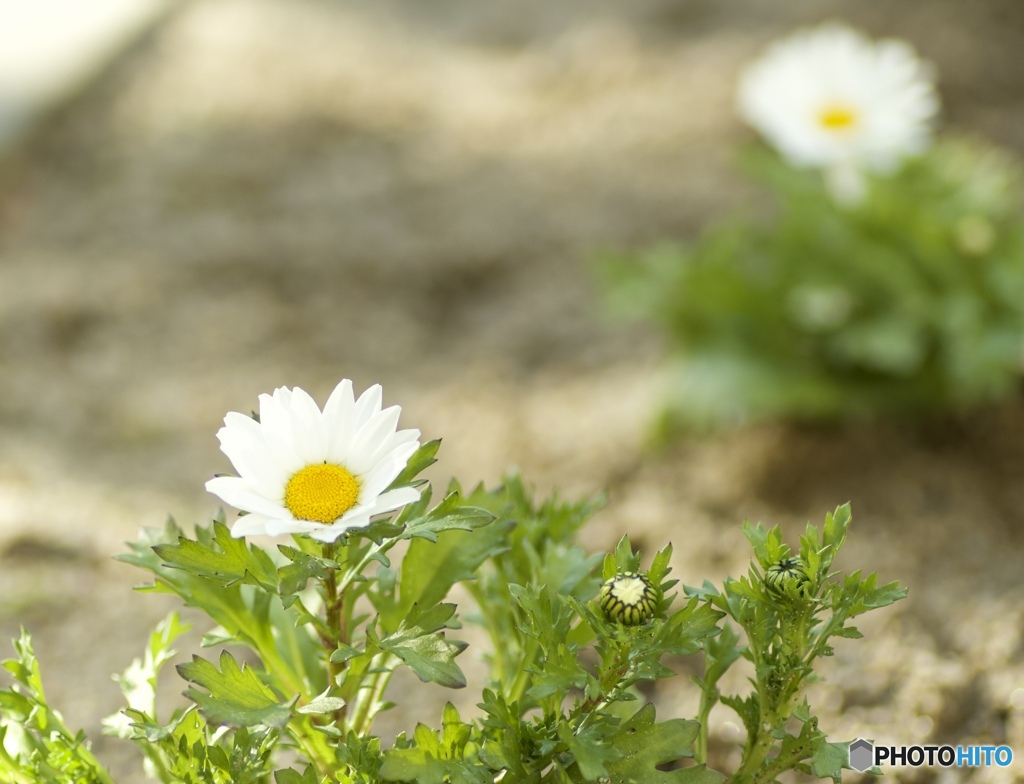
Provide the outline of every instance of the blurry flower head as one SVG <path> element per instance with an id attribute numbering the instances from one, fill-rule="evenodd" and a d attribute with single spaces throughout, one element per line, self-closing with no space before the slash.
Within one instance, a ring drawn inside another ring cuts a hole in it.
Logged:
<path id="1" fill-rule="evenodd" d="M 259 420 L 236 412 L 228 412 L 217 438 L 239 476 L 215 477 L 205 487 L 227 503 L 248 513 L 235 523 L 231 533 L 237 537 L 261 534 L 305 534 L 324 542 L 332 542 L 348 530 L 367 526 L 374 515 L 391 512 L 419 498 L 419 492 L 410 486 L 387 490 L 418 447 L 419 430 L 396 430 L 401 409 L 397 405 L 382 410 L 382 388 L 376 384 L 355 400 L 351 381 L 345 379 L 335 388 L 322 411 L 303 389 L 277 388 L 272 395 L 260 395 Z"/>
<path id="2" fill-rule="evenodd" d="M 773 45 L 741 75 L 737 100 L 741 116 L 759 131 L 790 163 L 838 171 L 840 183 L 853 170 L 890 171 L 906 156 L 922 151 L 930 142 L 931 122 L 939 107 L 930 67 L 919 58 L 907 43 L 893 40 L 874 42 L 852 29 L 834 22 L 816 29 L 801 31 Z"/>

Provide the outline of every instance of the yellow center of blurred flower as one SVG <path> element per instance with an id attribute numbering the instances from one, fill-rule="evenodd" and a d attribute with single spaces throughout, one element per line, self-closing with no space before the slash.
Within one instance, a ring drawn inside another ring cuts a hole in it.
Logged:
<path id="1" fill-rule="evenodd" d="M 857 124 L 858 118 L 857 113 L 848 107 L 837 105 L 827 107 L 819 113 L 818 120 L 822 127 L 830 131 L 843 131 L 848 130 Z"/>
<path id="2" fill-rule="evenodd" d="M 324 463 L 308 465 L 294 474 L 288 482 L 285 491 L 285 505 L 297 519 L 323 523 L 332 523 L 357 504 L 360 487 L 357 479 L 346 469 L 338 465 Z"/>

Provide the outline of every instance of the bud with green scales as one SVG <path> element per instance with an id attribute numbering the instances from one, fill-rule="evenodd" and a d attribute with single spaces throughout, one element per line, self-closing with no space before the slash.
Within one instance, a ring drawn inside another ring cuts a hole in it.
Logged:
<path id="1" fill-rule="evenodd" d="M 806 600 L 810 580 L 802 561 L 795 557 L 789 557 L 781 560 L 768 567 L 764 576 L 765 589 L 769 594 L 778 598 L 786 598 L 798 601 Z"/>
<path id="2" fill-rule="evenodd" d="M 609 619 L 631 627 L 649 621 L 653 615 L 658 601 L 657 593 L 651 582 L 645 577 L 635 572 L 621 572 L 603 583 L 599 596 L 599 605 Z"/>

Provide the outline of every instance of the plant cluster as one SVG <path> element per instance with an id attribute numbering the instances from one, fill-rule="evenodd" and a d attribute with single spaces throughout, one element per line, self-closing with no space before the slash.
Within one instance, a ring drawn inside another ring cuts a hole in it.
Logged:
<path id="1" fill-rule="evenodd" d="M 929 147 L 928 121 L 938 106 L 926 70 L 905 44 L 889 41 L 874 47 L 843 28 L 830 27 L 776 44 L 741 80 L 740 109 L 776 149 L 754 148 L 742 155 L 745 170 L 763 187 L 771 202 L 769 211 L 727 217 L 690 244 L 670 242 L 645 250 L 608 254 L 602 267 L 611 303 L 620 312 L 656 323 L 665 333 L 675 358 L 670 384 L 667 423 L 689 425 L 781 416 L 812 419 L 857 418 L 880 414 L 958 410 L 1005 398 L 1020 384 L 1024 347 L 1024 185 L 1016 159 L 979 141 L 949 138 Z"/>
<path id="2" fill-rule="evenodd" d="M 576 536 L 597 502 L 535 501 L 515 474 L 494 491 L 478 487 L 466 493 L 454 482 L 437 503 L 417 475 L 434 461 L 437 440 L 418 447 L 391 486 L 417 486 L 420 500 L 324 543 L 301 533 L 272 550 L 233 537 L 222 516 L 188 536 L 173 522 L 146 534 L 122 559 L 153 577 L 143 591 L 174 595 L 212 621 L 202 640 L 213 655 L 197 655 L 173 668 L 186 685 L 187 705 L 157 706 L 157 685 L 186 626 L 174 612 L 153 631 L 145 651 L 119 678 L 128 705 L 105 722 L 109 732 L 137 743 L 149 776 L 165 784 L 444 784 L 528 784 L 581 782 L 715 784 L 727 776 L 708 767 L 708 715 L 720 703 L 737 712 L 748 732 L 739 769 L 729 773 L 736 784 L 773 782 L 785 770 L 797 769 L 837 781 L 849 758 L 846 744 L 828 741 L 803 694 L 818 658 L 831 655 L 833 638 L 860 636 L 850 619 L 903 597 L 904 589 L 855 573 L 841 577 L 831 569 L 851 519 L 848 505 L 828 516 L 821 531 L 810 525 L 792 553 L 777 528 L 744 526 L 755 553 L 747 576 L 681 590 L 670 576 L 671 545 L 656 553 L 645 570 L 626 537 L 605 557 L 586 553 Z M 70 731 L 47 701 L 29 636 L 23 632 L 14 657 L 3 664 L 13 683 L 0 691 L 0 782 L 23 784 L 112 784 L 81 733 Z M 374 731 L 375 717 L 394 706 L 387 683 L 400 666 L 443 689 L 467 686 L 457 659 L 467 645 L 453 638 L 463 622 L 450 595 L 458 584 L 474 601 L 464 620 L 484 628 L 494 644 L 484 654 L 490 670 L 478 701 L 480 716 L 469 721 L 448 701 L 435 728 L 420 724 L 386 748 Z M 636 686 L 675 675 L 669 665 L 678 656 L 703 656 L 700 711 L 695 719 L 659 717 Z M 749 661 L 753 674 L 749 694 L 722 695 L 718 686 L 724 673 L 739 660 Z"/>

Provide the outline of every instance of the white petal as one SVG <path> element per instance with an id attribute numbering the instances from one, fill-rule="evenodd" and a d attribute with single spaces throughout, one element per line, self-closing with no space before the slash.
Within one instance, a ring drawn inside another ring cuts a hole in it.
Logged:
<path id="1" fill-rule="evenodd" d="M 408 487 L 401 487 L 384 493 L 377 497 L 372 514 L 381 514 L 387 512 L 393 511 L 403 506 L 416 501 L 420 498 L 419 492 L 416 488 Z"/>
<path id="2" fill-rule="evenodd" d="M 355 404 L 354 411 L 354 430 L 357 431 L 376 414 L 380 413 L 382 401 L 382 389 L 380 384 L 375 384 L 365 390 Z"/>
<path id="3" fill-rule="evenodd" d="M 274 460 L 270 451 L 263 440 L 261 431 L 257 431 L 256 437 L 241 429 L 225 427 L 218 434 L 222 450 L 234 466 L 238 474 L 269 497 L 273 497 L 281 493 L 290 475 L 281 465 Z"/>
<path id="4" fill-rule="evenodd" d="M 396 432 L 383 440 L 365 459 L 365 468 L 361 472 L 353 465 L 351 469 L 357 473 L 368 473 L 375 466 L 385 459 L 397 455 L 404 455 L 406 462 L 419 447 L 420 430 L 409 429 Z"/>
<path id="5" fill-rule="evenodd" d="M 230 412 L 224 417 L 225 428 L 231 430 L 238 430 L 248 434 L 253 437 L 262 439 L 262 432 L 260 423 L 251 416 L 235 412 Z"/>
<path id="6" fill-rule="evenodd" d="M 419 446 L 415 443 L 411 443 L 400 446 L 373 466 L 363 477 L 360 492 L 360 498 L 369 498 L 382 492 L 390 485 L 406 466 L 410 457 Z"/>
<path id="7" fill-rule="evenodd" d="M 363 517 L 352 524 L 338 523 L 324 527 L 319 530 L 310 533 L 309 536 L 314 539 L 323 542 L 331 542 L 335 541 L 348 530 L 363 527 L 369 523 L 369 516 Z"/>
<path id="8" fill-rule="evenodd" d="M 319 523 L 290 519 L 275 518 L 268 521 L 266 527 L 266 533 L 272 536 L 276 536 L 284 534 L 307 533 L 314 531 L 321 527 Z"/>
<path id="9" fill-rule="evenodd" d="M 222 476 L 213 478 L 206 483 L 206 489 L 219 497 L 228 504 L 243 511 L 260 513 L 272 517 L 290 514 L 283 508 L 283 502 L 276 502 L 266 498 L 254 491 L 249 483 L 239 477 Z"/>
<path id="10" fill-rule="evenodd" d="M 239 518 L 234 524 L 231 529 L 231 535 L 236 538 L 240 538 L 245 536 L 260 535 L 266 534 L 266 525 L 269 518 L 263 515 L 252 513 Z"/>
<path id="11" fill-rule="evenodd" d="M 345 379 L 338 384 L 330 396 L 324 408 L 323 415 L 324 423 L 328 432 L 327 461 L 332 463 L 339 464 L 343 462 L 347 456 L 348 445 L 353 431 L 355 402 L 352 387 L 352 381 Z"/>
<path id="12" fill-rule="evenodd" d="M 395 433 L 401 410 L 399 406 L 393 406 L 375 416 L 357 431 L 352 441 L 345 465 L 352 471 L 357 474 L 365 472 L 372 467 L 374 455 L 381 444 Z"/>
<path id="13" fill-rule="evenodd" d="M 264 394 L 260 396 L 260 423 L 264 439 L 268 449 L 278 462 L 291 474 L 307 464 L 297 452 L 292 431 L 290 411 L 281 401 L 291 399 L 290 389 L 280 387 L 272 396 Z"/>
<path id="14" fill-rule="evenodd" d="M 290 407 L 290 416 L 293 441 L 297 454 L 307 464 L 324 462 L 327 455 L 327 436 L 321 411 L 311 396 L 303 390 L 297 387 L 292 392 Z"/>

